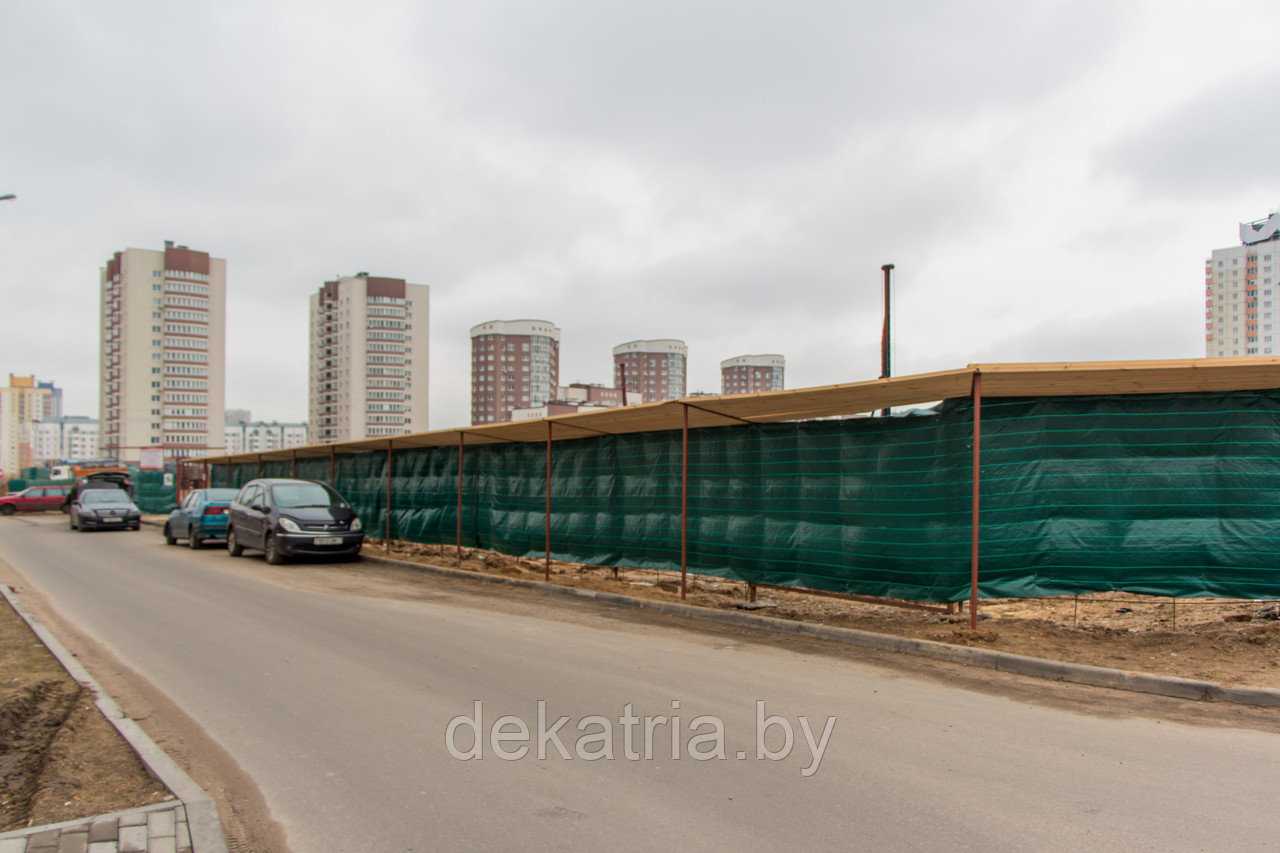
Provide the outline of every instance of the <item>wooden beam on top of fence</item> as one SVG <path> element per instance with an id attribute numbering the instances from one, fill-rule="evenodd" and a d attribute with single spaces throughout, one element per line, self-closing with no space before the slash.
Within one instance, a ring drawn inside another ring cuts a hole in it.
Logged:
<path id="1" fill-rule="evenodd" d="M 682 403 L 683 409 L 683 413 L 684 429 L 687 434 L 688 426 L 688 410 L 692 408 L 701 412 L 731 419 L 744 424 L 750 424 L 754 423 L 753 421 L 730 414 L 714 410 L 706 407 L 688 403 Z"/>
<path id="2" fill-rule="evenodd" d="M 523 443 L 518 440 L 489 434 L 468 428 L 464 433 L 485 438 L 496 442 L 511 443 Z M 465 431 L 459 430 L 460 434 Z"/>
<path id="3" fill-rule="evenodd" d="M 558 421 L 554 421 L 558 426 L 568 427 L 589 433 L 593 435 L 614 435 L 615 433 L 609 432 L 588 427 L 581 426 L 577 424 Z M 549 425 L 552 421 L 548 421 Z"/>
<path id="4" fill-rule="evenodd" d="M 970 624 L 971 630 L 976 630 L 978 621 L 979 546 L 980 453 L 981 407 L 981 371 L 975 369 L 972 380 L 973 420 L 973 445 L 971 558 Z"/>

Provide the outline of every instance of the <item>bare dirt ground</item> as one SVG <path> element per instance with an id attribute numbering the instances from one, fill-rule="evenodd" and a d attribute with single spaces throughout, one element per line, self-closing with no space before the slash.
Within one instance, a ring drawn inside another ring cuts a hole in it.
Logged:
<path id="1" fill-rule="evenodd" d="M 1229 601 L 1217 599 L 1172 599 L 1123 593 L 1106 593 L 1059 598 L 985 600 L 980 603 L 978 631 L 970 630 L 968 613 L 938 613 L 761 588 L 757 601 L 767 605 L 758 612 L 771 616 L 1113 668 L 1207 680 L 1229 685 L 1280 688 L 1280 607 L 1275 602 Z M 622 569 L 615 580 L 613 569 L 552 561 L 551 582 L 662 600 L 679 602 L 679 573 Z M 689 576 L 684 603 L 713 608 L 735 608 L 748 602 L 747 584 L 703 576 Z M 534 580 L 544 579 L 543 562 L 465 549 L 462 569 Z M 455 567 L 455 548 L 393 542 L 390 558 Z M 383 542 L 371 539 L 364 552 L 373 556 L 388 556 Z"/>
<path id="2" fill-rule="evenodd" d="M 157 803 L 173 797 L 149 774 L 129 746 L 93 704 L 93 697 L 72 679 L 7 603 L 0 600 L 0 831 L 58 822 Z"/>

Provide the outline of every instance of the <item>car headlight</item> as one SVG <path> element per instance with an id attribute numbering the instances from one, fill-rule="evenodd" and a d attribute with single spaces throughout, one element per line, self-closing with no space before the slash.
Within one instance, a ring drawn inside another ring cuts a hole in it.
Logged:
<path id="1" fill-rule="evenodd" d="M 279 521 L 280 526 L 283 530 L 291 532 L 301 532 L 301 528 L 296 522 L 291 519 L 282 517 Z"/>
<path id="2" fill-rule="evenodd" d="M 350 530 L 354 532 L 362 530 L 362 524 L 359 518 L 353 518 L 350 525 Z"/>

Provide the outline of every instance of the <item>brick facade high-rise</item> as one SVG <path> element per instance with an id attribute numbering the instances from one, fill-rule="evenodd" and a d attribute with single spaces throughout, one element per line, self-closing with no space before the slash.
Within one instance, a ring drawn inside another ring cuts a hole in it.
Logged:
<path id="1" fill-rule="evenodd" d="M 761 354 L 735 357 L 721 362 L 721 394 L 757 393 L 768 391 L 782 390 L 784 386 L 785 358 L 777 354 Z"/>
<path id="2" fill-rule="evenodd" d="M 471 424 L 511 421 L 513 410 L 549 404 L 556 395 L 559 379 L 559 351 L 560 329 L 548 321 L 524 319 L 506 321 L 496 320 L 476 325 L 470 331 L 472 346 L 472 387 Z"/>
<path id="3" fill-rule="evenodd" d="M 629 392 L 641 391 L 644 403 L 676 399 L 686 396 L 687 380 L 687 346 L 684 341 L 672 339 L 638 340 L 613 347 L 614 375 L 614 387 L 625 388 Z"/>

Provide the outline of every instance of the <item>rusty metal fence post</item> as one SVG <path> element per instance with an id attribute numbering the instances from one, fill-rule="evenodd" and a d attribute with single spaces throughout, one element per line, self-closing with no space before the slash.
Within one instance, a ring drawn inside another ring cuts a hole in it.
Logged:
<path id="1" fill-rule="evenodd" d="M 461 569 L 462 555 L 461 541 L 462 531 L 463 493 L 463 470 L 464 442 L 465 434 L 459 431 L 458 440 L 458 465 L 457 488 L 456 533 L 456 567 Z"/>
<path id="2" fill-rule="evenodd" d="M 385 535 L 386 551 L 389 555 L 391 551 L 392 518 L 392 479 L 393 475 L 392 462 L 392 439 L 387 439 L 386 486 L 386 506 Z"/>
<path id="3" fill-rule="evenodd" d="M 971 630 L 976 630 L 978 621 L 979 546 L 980 453 L 981 409 L 981 376 L 980 371 L 975 370 L 972 377 L 973 421 L 973 446 L 971 559 L 970 624 Z"/>
<path id="4" fill-rule="evenodd" d="M 683 423 L 682 428 L 681 488 L 681 576 L 680 593 L 682 599 L 686 598 L 687 590 L 687 538 L 688 514 L 688 405 L 682 404 Z"/>
<path id="5" fill-rule="evenodd" d="M 552 425 L 550 419 L 546 423 L 547 428 L 546 447 L 546 473 L 545 496 L 545 559 L 544 580 L 549 582 L 550 578 L 551 543 L 551 474 L 552 452 Z"/>

